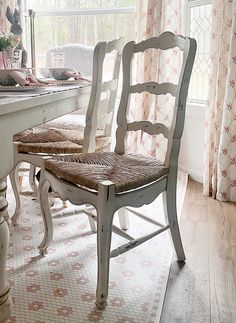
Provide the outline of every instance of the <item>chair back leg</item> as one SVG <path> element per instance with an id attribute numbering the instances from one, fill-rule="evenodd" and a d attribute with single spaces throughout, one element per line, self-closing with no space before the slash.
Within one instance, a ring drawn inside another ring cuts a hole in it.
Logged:
<path id="1" fill-rule="evenodd" d="M 46 180 L 42 178 L 42 173 L 41 173 L 39 186 L 40 196 L 39 200 L 43 219 L 44 223 L 44 235 L 43 239 L 38 248 L 39 248 L 39 252 L 41 255 L 45 255 L 47 253 L 47 249 L 51 242 L 53 237 L 53 226 L 51 214 L 50 209 L 48 192 L 50 185 L 50 183 Z"/>

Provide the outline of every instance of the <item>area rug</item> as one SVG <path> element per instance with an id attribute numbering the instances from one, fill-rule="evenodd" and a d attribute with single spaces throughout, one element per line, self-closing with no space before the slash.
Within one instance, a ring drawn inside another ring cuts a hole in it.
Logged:
<path id="1" fill-rule="evenodd" d="M 37 248 L 43 236 L 43 225 L 38 202 L 26 196 L 22 196 L 22 213 L 19 220 L 19 225 L 15 227 L 10 226 L 10 242 L 7 267 L 14 307 L 9 323 L 76 323 L 93 322 L 116 323 L 159 323 L 173 251 L 168 232 L 163 233 L 140 246 L 119 257 L 111 259 L 108 305 L 105 310 L 100 311 L 95 307 L 96 275 L 96 234 L 91 232 L 87 216 L 82 213 L 76 214 L 72 205 L 65 209 L 61 209 L 61 200 L 52 208 L 54 229 L 54 237 L 53 242 L 46 257 L 39 256 Z M 135 237 L 153 231 L 153 226 L 130 213 L 130 228 L 127 232 Z M 147 214 L 163 223 L 162 199 L 160 197 L 151 205 L 143 207 Z M 187 185 L 187 175 L 179 172 L 178 181 L 178 213 L 180 216 Z M 112 248 L 126 241 L 113 233 Z M 14 200 L 9 186 L 8 198 L 10 214 L 14 208 Z M 22 182 L 27 186 L 27 178 Z"/>

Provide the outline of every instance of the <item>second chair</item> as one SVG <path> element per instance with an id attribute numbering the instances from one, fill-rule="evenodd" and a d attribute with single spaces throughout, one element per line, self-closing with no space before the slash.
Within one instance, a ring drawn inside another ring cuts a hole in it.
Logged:
<path id="1" fill-rule="evenodd" d="M 123 38 L 107 42 L 99 42 L 94 49 L 93 60 L 93 69 L 91 93 L 86 115 L 85 127 L 81 132 L 81 127 L 77 130 L 71 130 L 54 128 L 34 133 L 34 130 L 30 130 L 28 134 L 24 135 L 17 135 L 14 137 L 15 161 L 15 167 L 10 176 L 11 181 L 16 201 L 16 207 L 15 212 L 12 218 L 12 222 L 16 225 L 20 212 L 20 203 L 18 177 L 18 165 L 22 162 L 26 162 L 36 167 L 40 167 L 41 163 L 41 158 L 48 155 L 76 153 L 109 150 L 111 142 L 112 127 L 118 83 L 120 67 L 121 55 L 123 47 Z M 112 58 L 112 65 L 108 80 L 104 81 L 104 65 L 105 59 L 109 54 Z"/>

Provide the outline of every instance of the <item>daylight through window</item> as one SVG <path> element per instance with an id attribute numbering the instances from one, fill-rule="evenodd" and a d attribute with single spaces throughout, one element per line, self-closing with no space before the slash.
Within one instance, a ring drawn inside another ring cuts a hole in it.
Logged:
<path id="1" fill-rule="evenodd" d="M 204 102 L 207 100 L 208 90 L 209 77 L 210 73 L 210 45 L 211 23 L 211 1 L 203 0 L 199 1 L 193 0 L 189 1 L 188 12 L 189 21 L 188 23 L 189 31 L 189 35 L 195 38 L 197 42 L 197 52 L 190 84 L 189 91 L 188 99 L 191 101 Z"/>
<path id="2" fill-rule="evenodd" d="M 45 55 L 48 49 L 50 48 L 72 43 L 79 43 L 84 45 L 93 46 L 100 41 L 106 41 L 124 36 L 126 42 L 134 39 L 135 35 L 134 26 L 135 0 L 25 0 L 26 32 L 27 47 L 30 48 L 30 39 L 28 10 L 32 8 L 35 12 L 35 34 L 36 62 L 37 66 L 45 66 Z"/>

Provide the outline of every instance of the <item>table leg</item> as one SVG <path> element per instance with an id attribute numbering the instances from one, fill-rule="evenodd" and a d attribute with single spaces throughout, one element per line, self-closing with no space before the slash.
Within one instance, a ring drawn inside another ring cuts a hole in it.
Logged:
<path id="1" fill-rule="evenodd" d="M 8 217 L 7 207 L 8 205 L 7 201 L 5 197 L 6 189 L 6 182 L 0 179 L 0 322 L 6 322 L 9 317 L 11 313 L 12 307 L 12 302 L 11 297 L 9 293 L 10 289 L 10 285 L 6 279 L 6 265 L 7 251 L 9 240 L 9 231 L 7 223 Z"/>

